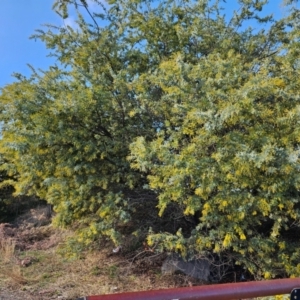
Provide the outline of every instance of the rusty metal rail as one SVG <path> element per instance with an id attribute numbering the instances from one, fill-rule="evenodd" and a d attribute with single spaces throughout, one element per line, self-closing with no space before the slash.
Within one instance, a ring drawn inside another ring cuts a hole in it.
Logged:
<path id="1" fill-rule="evenodd" d="M 243 299 L 247 298 L 269 296 L 285 294 L 290 294 L 293 289 L 300 288 L 300 278 L 295 278 L 291 279 L 280 279 L 264 281 L 257 281 L 237 283 L 221 284 L 208 285 L 191 287 L 144 291 L 138 292 L 131 292 L 101 295 L 89 296 L 78 299 L 85 300 L 180 300 L 199 300 L 203 299 L 208 300 L 224 300 Z M 294 298 L 299 300 L 300 298 Z"/>

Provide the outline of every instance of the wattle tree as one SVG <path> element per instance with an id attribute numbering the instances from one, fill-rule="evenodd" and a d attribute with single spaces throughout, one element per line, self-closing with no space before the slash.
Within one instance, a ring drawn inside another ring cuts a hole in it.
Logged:
<path id="1" fill-rule="evenodd" d="M 17 194 L 36 195 L 52 204 L 56 213 L 54 223 L 59 226 L 72 226 L 77 228 L 77 236 L 73 246 L 90 245 L 102 236 L 109 236 L 117 246 L 126 238 L 118 228 L 130 221 L 134 212 L 130 196 L 133 191 L 147 190 L 157 196 L 158 215 L 163 219 L 171 218 L 166 209 L 174 207 L 179 217 L 194 218 L 190 228 L 178 228 L 174 231 L 150 229 L 146 241 L 158 251 L 174 251 L 185 255 L 210 253 L 242 265 L 257 277 L 296 276 L 300 274 L 298 233 L 300 200 L 299 153 L 300 132 L 299 63 L 300 12 L 297 8 L 297 1 L 286 1 L 287 15 L 278 21 L 265 13 L 266 0 L 239 0 L 235 11 L 230 10 L 225 1 L 192 0 L 178 1 L 138 1 L 134 0 L 110 1 L 106 4 L 94 0 L 99 9 L 90 10 L 87 1 L 57 0 L 53 6 L 62 17 L 67 17 L 71 4 L 78 8 L 78 29 L 49 27 L 47 31 L 39 30 L 34 37 L 42 40 L 57 58 L 59 65 L 41 73 L 34 71 L 29 79 L 17 74 L 17 81 L 3 88 L 0 97 L 0 110 L 3 123 L 0 151 L 7 161 L 6 169 L 18 178 L 14 185 Z"/>

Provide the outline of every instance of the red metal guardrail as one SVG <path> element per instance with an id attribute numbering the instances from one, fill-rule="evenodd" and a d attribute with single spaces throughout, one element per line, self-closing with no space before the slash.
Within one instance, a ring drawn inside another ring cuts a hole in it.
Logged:
<path id="1" fill-rule="evenodd" d="M 295 278 L 291 279 L 280 279 L 264 281 L 257 281 L 237 283 L 218 284 L 198 286 L 182 288 L 178 288 L 132 292 L 121 293 L 102 295 L 89 296 L 78 299 L 79 300 L 180 300 L 199 300 L 203 299 L 208 300 L 224 300 L 243 299 L 257 297 L 269 296 L 285 294 L 290 294 L 294 288 L 300 288 L 300 278 Z M 297 295 L 292 297 L 294 299 L 300 299 L 300 289 Z"/>

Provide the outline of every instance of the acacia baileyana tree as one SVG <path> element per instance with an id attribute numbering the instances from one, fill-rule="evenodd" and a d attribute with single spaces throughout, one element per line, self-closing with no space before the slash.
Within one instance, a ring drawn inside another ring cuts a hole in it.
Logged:
<path id="1" fill-rule="evenodd" d="M 54 206 L 56 213 L 54 223 L 61 226 L 76 224 L 78 231 L 78 240 L 88 245 L 100 236 L 109 236 L 117 245 L 122 239 L 118 225 L 128 222 L 131 216 L 129 191 L 143 188 L 156 192 L 160 218 L 168 218 L 166 211 L 172 204 L 186 216 L 194 216 L 197 222 L 189 231 L 180 229 L 175 232 L 149 230 L 148 243 L 160 250 L 176 251 L 185 254 L 206 252 L 224 255 L 241 264 L 258 277 L 268 278 L 277 275 L 300 276 L 300 245 L 298 237 L 292 233 L 299 233 L 300 199 L 299 155 L 300 151 L 300 63 L 300 15 L 296 1 L 286 1 L 286 16 L 278 21 L 265 14 L 266 0 L 236 0 L 236 11 L 230 11 L 225 1 L 192 0 L 172 1 L 136 1 L 131 0 L 111 1 L 107 5 L 95 0 L 92 12 L 86 1 L 57 0 L 53 8 L 66 18 L 71 4 L 78 8 L 78 29 L 49 27 L 48 32 L 40 31 L 36 34 L 53 52 L 62 67 L 54 66 L 42 73 L 33 72 L 30 79 L 17 75 L 18 81 L 3 88 L 0 100 L 1 117 L 4 122 L 2 130 L 1 152 L 10 164 L 6 164 L 9 172 L 19 175 L 15 188 L 17 194 L 33 194 L 45 199 Z"/>

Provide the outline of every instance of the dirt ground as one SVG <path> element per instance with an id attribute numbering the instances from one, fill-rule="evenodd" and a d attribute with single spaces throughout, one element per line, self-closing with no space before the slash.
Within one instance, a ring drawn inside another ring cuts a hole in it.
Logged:
<path id="1" fill-rule="evenodd" d="M 36 298 L 38 297 L 28 295 L 28 294 L 21 291 L 11 290 L 4 288 L 2 289 L 0 289 L 0 300 L 28 300 L 38 300 L 43 298 Z"/>
<path id="2" fill-rule="evenodd" d="M 98 250 L 89 252 L 79 259 L 67 259 L 58 253 L 66 238 L 72 235 L 71 231 L 55 229 L 51 224 L 51 218 L 47 206 L 42 206 L 29 210 L 18 216 L 12 223 L 0 223 L 0 300 L 52 300 L 56 299 L 69 300 L 85 296 L 118 293 L 129 291 L 138 291 L 192 286 L 204 284 L 183 274 L 162 275 L 161 266 L 167 255 L 154 252 L 143 244 L 137 247 L 134 237 L 128 238 L 127 250 L 122 248 L 118 252 L 109 241 L 101 241 Z M 290 299 L 286 297 L 273 297 L 263 298 L 264 300 L 275 299 Z M 130 248 L 134 244 L 134 251 Z"/>
<path id="3" fill-rule="evenodd" d="M 30 210 L 19 216 L 12 223 L 0 223 L 0 300 L 21 299 L 25 300 L 74 299 L 84 296 L 102 294 L 176 287 L 183 286 L 190 286 L 196 284 L 192 279 L 180 274 L 168 276 L 161 276 L 161 265 L 166 256 L 154 253 L 142 245 L 133 251 L 116 250 L 109 241 L 102 242 L 98 250 L 93 252 L 87 253 L 80 259 L 68 260 L 57 253 L 57 249 L 63 244 L 66 237 L 72 235 L 72 231 L 65 231 L 53 228 L 46 206 L 42 206 Z M 128 239 L 128 243 L 135 244 L 134 238 Z"/>

